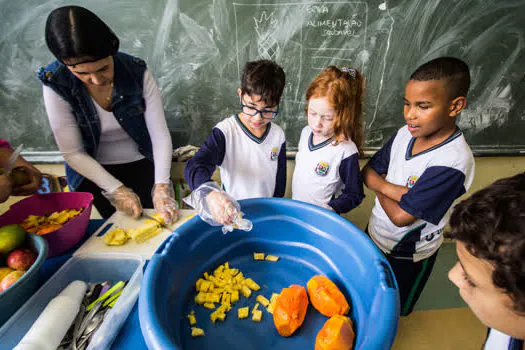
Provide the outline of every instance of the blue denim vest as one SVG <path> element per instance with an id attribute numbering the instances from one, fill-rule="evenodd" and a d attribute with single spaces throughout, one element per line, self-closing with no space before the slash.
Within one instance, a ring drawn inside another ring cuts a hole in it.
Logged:
<path id="1" fill-rule="evenodd" d="M 143 95 L 143 88 L 144 74 L 146 70 L 146 63 L 140 59 L 120 52 L 114 55 L 114 90 L 110 106 L 113 113 L 120 125 L 138 145 L 139 152 L 153 162 L 152 144 L 145 120 L 144 113 L 146 107 Z M 65 100 L 69 103 L 79 127 L 85 152 L 94 158 L 96 158 L 101 132 L 101 123 L 92 99 L 85 85 L 69 71 L 63 63 L 56 61 L 44 68 L 40 68 L 37 74 L 38 79 L 45 85 L 50 87 Z M 75 191 L 83 180 L 82 176 L 65 163 L 67 181 L 71 191 Z"/>

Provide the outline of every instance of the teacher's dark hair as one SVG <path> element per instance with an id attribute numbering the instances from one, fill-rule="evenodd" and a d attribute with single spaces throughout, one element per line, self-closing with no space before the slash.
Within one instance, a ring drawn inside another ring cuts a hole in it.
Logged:
<path id="1" fill-rule="evenodd" d="M 119 46 L 119 40 L 112 30 L 96 15 L 92 12 L 85 8 L 77 6 L 65 6 L 53 10 L 49 15 L 46 22 L 45 33 L 45 37 L 48 48 L 59 61 L 69 60 L 79 58 L 85 58 L 84 60 L 73 63 L 76 64 L 90 62 L 99 60 L 117 53 Z"/>

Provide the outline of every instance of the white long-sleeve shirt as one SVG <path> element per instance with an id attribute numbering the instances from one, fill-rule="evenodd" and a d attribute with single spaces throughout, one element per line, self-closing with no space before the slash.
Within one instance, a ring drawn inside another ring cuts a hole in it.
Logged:
<path id="1" fill-rule="evenodd" d="M 105 110 L 92 100 L 96 109 L 101 123 L 101 133 L 97 156 L 93 157 L 86 153 L 83 146 L 81 134 L 70 105 L 50 87 L 43 85 L 43 94 L 45 106 L 53 133 L 59 149 L 67 163 L 77 172 L 94 183 L 105 191 L 112 192 L 123 184 L 103 168 L 102 164 L 121 164 L 133 162 L 145 158 L 138 150 L 138 145 L 125 131 L 118 123 L 113 113 Z M 169 183 L 172 157 L 172 142 L 165 118 L 160 93 L 155 81 L 150 72 L 146 71 L 144 75 L 144 84 L 143 95 L 146 105 L 144 116 L 147 128 L 151 138 L 155 170 L 155 183 Z"/>

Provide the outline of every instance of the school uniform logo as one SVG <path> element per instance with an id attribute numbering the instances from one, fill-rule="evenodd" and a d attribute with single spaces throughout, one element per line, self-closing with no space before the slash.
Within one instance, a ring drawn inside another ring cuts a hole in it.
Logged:
<path id="1" fill-rule="evenodd" d="M 321 161 L 317 164 L 317 165 L 315 169 L 315 173 L 320 176 L 325 176 L 327 173 L 329 169 L 329 165 L 327 162 Z"/>
<path id="2" fill-rule="evenodd" d="M 273 147 L 270 154 L 270 158 L 273 162 L 274 161 L 278 158 L 278 149 L 277 147 Z"/>
<path id="3" fill-rule="evenodd" d="M 413 187 L 417 181 L 418 180 L 418 176 L 416 175 L 410 175 L 407 180 L 406 185 L 409 189 Z"/>

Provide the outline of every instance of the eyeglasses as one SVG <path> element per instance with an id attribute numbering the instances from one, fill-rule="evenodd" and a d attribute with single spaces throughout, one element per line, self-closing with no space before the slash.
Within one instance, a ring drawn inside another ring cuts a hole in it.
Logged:
<path id="1" fill-rule="evenodd" d="M 265 119 L 272 120 L 276 118 L 279 112 L 279 106 L 278 104 L 276 110 L 261 110 L 254 108 L 254 107 L 243 104 L 242 97 L 240 99 L 240 106 L 242 110 L 243 113 L 250 116 L 255 116 L 259 113 L 263 119 Z"/>

